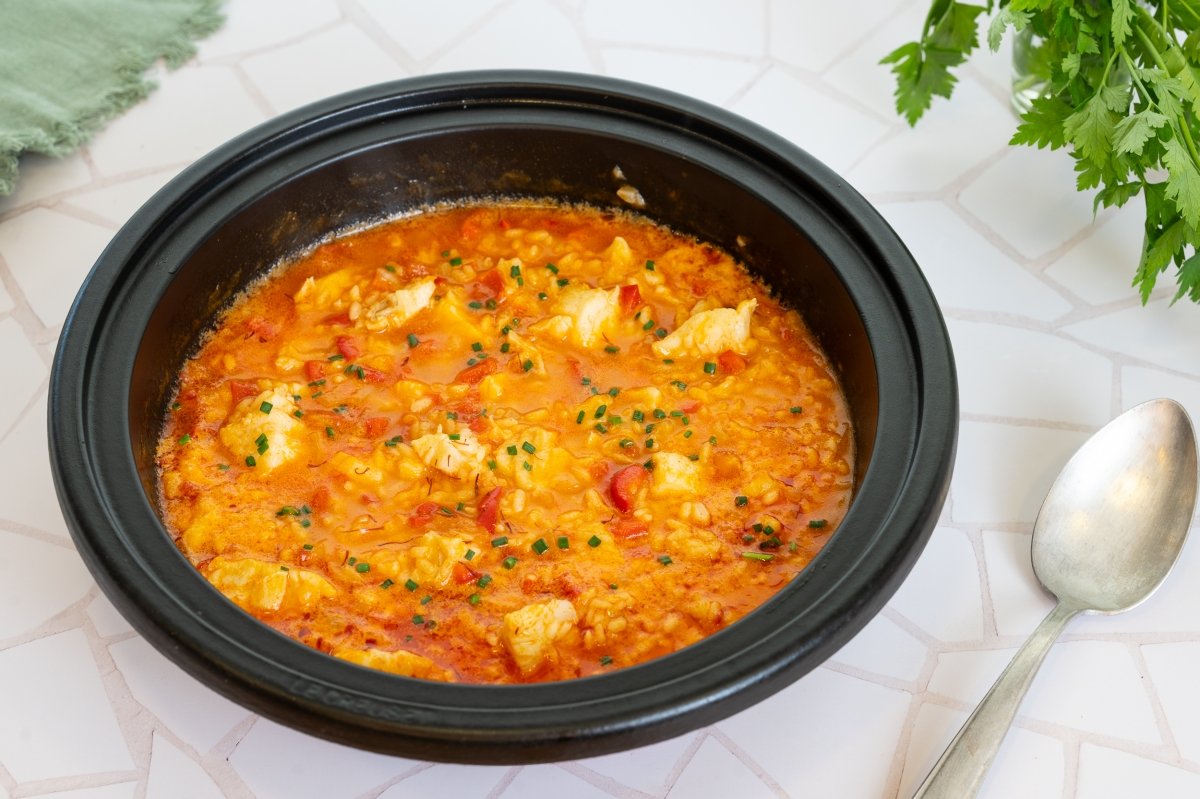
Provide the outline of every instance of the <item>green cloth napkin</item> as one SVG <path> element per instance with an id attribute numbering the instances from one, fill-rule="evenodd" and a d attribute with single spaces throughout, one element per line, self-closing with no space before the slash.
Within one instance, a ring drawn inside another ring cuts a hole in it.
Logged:
<path id="1" fill-rule="evenodd" d="M 178 66 L 194 53 L 194 41 L 216 30 L 223 21 L 219 8 L 222 0 L 0 0 L 0 195 L 11 193 L 16 185 L 19 156 L 25 151 L 57 156 L 72 152 L 110 119 L 147 95 L 154 85 L 144 74 L 160 58 L 170 67 Z"/>

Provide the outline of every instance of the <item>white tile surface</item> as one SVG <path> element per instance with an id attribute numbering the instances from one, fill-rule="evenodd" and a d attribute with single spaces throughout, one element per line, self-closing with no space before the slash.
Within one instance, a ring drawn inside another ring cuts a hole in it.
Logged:
<path id="1" fill-rule="evenodd" d="M 199 764 L 160 735 L 154 735 L 145 796 L 146 799 L 221 799 L 223 793 Z"/>
<path id="2" fill-rule="evenodd" d="M 956 471 L 952 482 L 953 516 L 956 521 L 986 523 L 1011 522 L 1032 523 L 1050 486 L 1061 468 L 1087 438 L 1088 433 L 982 422 L 963 421 L 960 425 Z"/>
<path id="3" fill-rule="evenodd" d="M 1065 332 L 1095 346 L 1194 376 L 1200 376 L 1200 360 L 1197 356 L 1194 343 L 1200 335 L 1200 305 L 1184 302 L 1171 306 L 1168 300 L 1157 300 L 1143 307 L 1139 305 L 1064 327 Z"/>
<path id="4" fill-rule="evenodd" d="M 0 651 L 0 704 L 8 721 L 0 725 L 0 761 L 16 781 L 25 782 L 99 772 L 124 771 L 134 766 L 101 681 L 86 638 L 81 631 L 69 631 Z"/>
<path id="5" fill-rule="evenodd" d="M 452 796 L 487 796 L 512 771 L 512 767 L 494 766 L 473 766 L 433 765 L 397 783 L 380 794 L 379 799 L 439 799 Z"/>
<path id="6" fill-rule="evenodd" d="M 732 110 L 780 134 L 836 171 L 844 171 L 886 133 L 886 125 L 873 117 L 831 96 L 832 91 L 818 90 L 792 76 L 780 67 L 773 67 L 756 80 L 744 96 L 732 104 Z M 779 103 L 780 95 L 789 97 L 788 103 Z"/>
<path id="7" fill-rule="evenodd" d="M 341 24 L 292 44 L 251 57 L 241 63 L 252 84 L 263 94 L 273 111 L 280 113 L 323 98 L 367 85 L 405 77 L 407 73 L 385 52 L 358 28 L 348 24 Z M 328 66 L 312 79 L 297 82 L 295 76 L 309 63 L 323 63 Z"/>
<path id="8" fill-rule="evenodd" d="M 0 224 L 0 255 L 38 318 L 47 326 L 56 326 L 63 321 L 79 287 L 115 231 L 46 208 L 34 208 Z"/>
<path id="9" fill-rule="evenodd" d="M 229 763 L 255 794 L 273 796 L 314 797 L 353 797 L 399 776 L 413 767 L 413 761 L 370 753 L 323 741 L 260 718 L 242 739 L 229 758 Z"/>
<path id="10" fill-rule="evenodd" d="M 160 79 L 161 87 L 146 100 L 112 122 L 98 134 L 89 147 L 94 163 L 102 175 L 111 176 L 190 162 L 266 118 L 263 112 L 256 106 L 232 69 L 221 66 L 198 66 L 167 74 Z"/>
<path id="11" fill-rule="evenodd" d="M 914 680 L 919 677 L 927 659 L 928 652 L 926 646 L 887 617 L 882 615 L 876 617 L 848 643 L 830 658 L 832 662 L 906 681 Z"/>
<path id="12" fill-rule="evenodd" d="M 952 528 L 941 527 L 935 530 L 923 554 L 889 605 L 934 638 L 945 641 L 976 640 L 983 635 L 983 611 L 978 565 L 971 543 L 963 532 Z M 937 585 L 937 591 L 928 590 L 931 585 Z"/>
<path id="13" fill-rule="evenodd" d="M 1155 799 L 1190 799 L 1200 794 L 1200 774 L 1160 763 L 1117 750 L 1086 743 L 1081 747 L 1077 794 L 1080 799 L 1126 799 L 1133 796 L 1155 797 Z"/>
<path id="14" fill-rule="evenodd" d="M 574 23 L 559 9 L 545 0 L 519 0 L 503 7 L 483 24 L 457 40 L 434 60 L 431 71 L 442 72 L 476 69 L 542 69 L 593 72 L 598 65 L 584 44 Z"/>
<path id="15" fill-rule="evenodd" d="M 1028 566 L 1028 543 L 1034 515 L 1057 470 L 1092 430 L 1120 408 L 1159 395 L 1177 397 L 1200 423 L 1200 308 L 1187 302 L 1168 308 L 1173 279 L 1165 274 L 1151 306 L 1143 309 L 1129 284 L 1141 242 L 1141 205 L 1103 213 L 1093 227 L 1090 197 L 1075 193 L 1069 157 L 1005 145 L 1015 123 L 1007 109 L 1010 56 L 979 52 L 964 71 L 954 101 L 937 100 L 926 119 L 911 129 L 892 112 L 892 78 L 879 57 L 920 32 L 926 0 L 851 0 L 833 7 L 808 0 L 467 0 L 422 6 L 379 0 L 228 0 L 226 26 L 201 44 L 199 57 L 175 72 L 155 71 L 159 90 L 106 127 L 86 150 L 64 159 L 26 158 L 18 193 L 0 200 L 0 347 L 24 374 L 0 398 L 0 568 L 0 796 L 119 799 L 196 794 L 247 797 L 609 797 L 906 797 L 1019 643 L 1051 606 Z M 597 72 L 665 87 L 744 113 L 838 169 L 879 208 L 913 252 L 952 323 L 964 415 L 947 520 L 891 605 L 821 669 L 731 720 L 657 745 L 575 763 L 521 768 L 432 765 L 349 750 L 248 716 L 155 655 L 93 587 L 73 553 L 46 538 L 69 543 L 52 488 L 45 442 L 44 356 L 82 279 L 111 235 L 146 198 L 195 158 L 275 112 L 328 93 L 405 74 L 530 66 Z M 983 791 L 988 798 L 1196 797 L 1200 746 L 1195 675 L 1200 664 L 1200 547 L 1191 541 L 1176 571 L 1154 598 L 1129 614 L 1074 620 L 1046 663 Z M 51 563 L 56 580 L 38 580 L 28 562 Z"/>
<path id="16" fill-rule="evenodd" d="M 942 103 L 934 105 L 918 129 L 903 128 L 859 162 L 847 176 L 855 186 L 866 193 L 932 191 L 946 188 L 986 159 L 993 158 L 1007 149 L 1007 136 L 1004 125 L 1010 117 L 1007 108 L 970 77 L 965 77 L 956 86 L 956 99 L 970 97 L 967 103 Z M 968 126 L 979 134 L 963 139 L 962 131 Z"/>
<path id="17" fill-rule="evenodd" d="M 1036 258 L 1058 247 L 1090 225 L 1093 219 L 1090 199 L 1076 191 L 1072 161 L 1058 153 L 1026 147 L 1011 148 L 959 194 L 959 201 L 984 224 L 1006 240 L 1026 257 Z M 1021 202 L 1013 202 L 1012 197 L 1021 197 Z"/>
<path id="18" fill-rule="evenodd" d="M 81 599 L 91 589 L 93 582 L 77 553 L 69 547 L 46 542 L 0 529 L 0 579 L 0 640 L 21 635 L 48 621 Z M 46 579 L 47 575 L 53 575 L 53 579 Z"/>
<path id="19" fill-rule="evenodd" d="M 960 409 L 964 414 L 1065 422 L 1101 426 L 1111 417 L 1111 388 L 1113 380 L 1113 365 L 1110 360 L 1062 337 L 1038 331 L 1031 331 L 1008 325 L 950 319 L 948 326 L 956 358 L 960 385 Z M 1022 387 L 1019 391 L 1009 390 L 1014 386 Z"/>
<path id="20" fill-rule="evenodd" d="M 703 795 L 726 796 L 742 799 L 769 799 L 776 795 L 764 782 L 739 759 L 713 738 L 708 737 L 677 779 L 667 795 L 670 799 L 683 799 Z"/>
<path id="21" fill-rule="evenodd" d="M 688 734 L 655 744 L 599 757 L 579 760 L 578 764 L 607 777 L 617 780 L 630 787 L 656 796 L 669 786 L 668 780 L 678 760 L 693 743 L 696 734 Z"/>
<path id="22" fill-rule="evenodd" d="M 1072 307 L 1061 295 L 998 249 L 982 234 L 969 226 L 961 216 L 939 201 L 881 203 L 878 208 L 908 246 L 930 284 L 937 299 L 944 309 L 991 312 L 1049 321 L 1065 314 Z M 988 285 L 989 291 L 976 290 L 981 283 Z"/>
<path id="23" fill-rule="evenodd" d="M 142 638 L 133 638 L 110 645 L 109 651 L 135 698 L 185 742 L 201 753 L 208 752 L 236 724 L 249 715 L 248 711 L 203 686 L 156 651 Z"/>
<path id="24" fill-rule="evenodd" d="M 819 668 L 777 695 L 716 725 L 727 734 L 788 792 L 798 796 L 880 796 L 887 777 L 893 749 L 911 699 L 911 695 Z M 818 726 L 798 722 L 795 708 L 804 708 L 807 714 L 824 719 Z M 853 751 L 856 768 L 848 769 L 841 755 Z"/>
<path id="25" fill-rule="evenodd" d="M 6 477 L 0 481 L 0 523 L 11 521 L 66 539 L 67 532 L 54 489 L 50 469 L 46 429 L 46 399 L 44 394 L 21 418 L 13 429 L 0 442 L 0 473 Z"/>
<path id="26" fill-rule="evenodd" d="M 978 794 L 980 799 L 1009 799 L 1014 796 L 1026 799 L 1057 799 L 1063 795 L 1064 756 L 1062 744 L 1054 739 L 1018 728 L 1010 730 Z M 898 795 L 909 796 L 916 790 L 966 719 L 967 714 L 932 704 L 925 704 L 918 710 Z"/>
<path id="27" fill-rule="evenodd" d="M 731 3 L 718 0 L 661 0 L 651 3 L 634 0 L 608 0 L 602 3 L 588 2 L 583 13 L 585 31 L 588 36 L 602 41 L 635 44 L 668 49 L 706 50 L 744 56 L 763 56 L 767 34 L 765 0 Z"/>
<path id="28" fill-rule="evenodd" d="M 38 352 L 30 343 L 20 324 L 15 319 L 0 319 L 0 352 L 4 352 L 6 373 L 21 378 L 9 381 L 5 391 L 0 392 L 0 431 L 6 431 L 14 424 L 36 394 L 40 391 L 49 371 Z"/>
<path id="29" fill-rule="evenodd" d="M 1150 678 L 1163 705 L 1167 722 L 1182 757 L 1193 762 L 1200 762 L 1200 715 L 1194 711 L 1200 707 L 1200 683 L 1196 680 L 1200 671 L 1200 642 L 1177 643 L 1145 645 L 1140 649 L 1146 662 Z"/>

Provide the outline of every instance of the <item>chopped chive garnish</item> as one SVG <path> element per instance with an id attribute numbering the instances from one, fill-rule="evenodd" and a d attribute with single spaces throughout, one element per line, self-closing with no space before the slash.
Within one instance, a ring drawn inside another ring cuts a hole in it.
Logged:
<path id="1" fill-rule="evenodd" d="M 276 517 L 289 515 L 296 516 L 302 515 L 300 509 L 293 506 L 284 505 L 275 514 Z"/>
<path id="2" fill-rule="evenodd" d="M 582 424 L 585 417 L 585 411 L 581 410 L 578 414 L 576 420 L 576 424 Z"/>
<path id="3" fill-rule="evenodd" d="M 448 434 L 448 438 L 453 441 L 457 441 L 461 440 L 461 434 L 457 433 L 451 433 L 453 434 Z"/>
<path id="4" fill-rule="evenodd" d="M 181 403 L 177 402 L 173 402 L 171 406 L 170 406 L 172 411 L 176 411 L 182 408 L 182 407 Z"/>
<path id="5" fill-rule="evenodd" d="M 613 661 L 612 657 L 607 655 L 603 655 L 599 660 L 600 665 L 605 666 L 610 665 Z"/>
<path id="6" fill-rule="evenodd" d="M 310 551 L 314 549 L 314 545 L 310 543 L 305 543 L 302 548 L 306 550 Z"/>
<path id="7" fill-rule="evenodd" d="M 318 387 L 324 385 L 327 381 L 323 378 L 308 383 L 307 385 L 310 387 Z"/>
<path id="8" fill-rule="evenodd" d="M 283 572 L 289 571 L 289 567 L 285 565 L 281 565 L 280 567 L 280 571 L 285 571 Z"/>
<path id="9" fill-rule="evenodd" d="M 584 376 L 581 380 L 581 384 L 585 386 L 591 385 L 591 381 L 590 377 Z"/>
<path id="10" fill-rule="evenodd" d="M 478 605 L 482 598 L 479 593 L 472 593 L 468 598 L 468 602 L 473 606 Z"/>
<path id="11" fill-rule="evenodd" d="M 693 461 L 697 461 L 700 459 L 700 455 L 697 453 L 695 453 L 688 456 L 689 460 Z"/>
<path id="12" fill-rule="evenodd" d="M 520 276 L 521 272 L 520 265 L 515 264 L 510 267 L 510 276 L 514 278 Z"/>
<path id="13" fill-rule="evenodd" d="M 458 416 L 456 412 L 452 411 L 447 411 L 445 415 L 447 419 L 453 420 L 457 420 Z"/>
<path id="14" fill-rule="evenodd" d="M 596 423 L 594 426 L 598 433 L 605 434 L 608 432 L 608 428 L 602 423 Z"/>
<path id="15" fill-rule="evenodd" d="M 391 273 L 395 273 L 397 270 L 396 266 L 390 263 L 384 265 L 385 270 Z"/>
<path id="16" fill-rule="evenodd" d="M 417 347 L 420 343 L 420 341 L 416 335 L 410 332 L 407 337 L 407 342 L 409 347 L 413 348 Z"/>
<path id="17" fill-rule="evenodd" d="M 265 401 L 260 404 L 260 411 L 265 414 L 269 414 L 273 408 L 273 404 L 269 402 Z"/>
<path id="18" fill-rule="evenodd" d="M 468 561 L 472 560 L 477 553 L 472 549 L 468 549 L 464 554 L 464 559 Z"/>
<path id="19" fill-rule="evenodd" d="M 559 287 L 565 286 L 569 284 L 569 278 L 559 278 L 556 282 Z"/>
<path id="20" fill-rule="evenodd" d="M 642 464 L 644 468 L 649 471 L 653 471 L 655 468 L 655 464 L 653 459 L 649 459 Z"/>
<path id="21" fill-rule="evenodd" d="M 827 524 L 827 520 L 823 519 L 813 519 L 808 522 L 808 527 L 813 529 L 817 529 L 824 528 Z"/>
<path id="22" fill-rule="evenodd" d="M 604 348 L 605 352 L 612 354 L 618 353 L 620 350 L 620 348 L 614 345 L 609 345 Z"/>
<path id="23" fill-rule="evenodd" d="M 497 462 L 492 459 L 488 459 L 487 464 L 489 470 L 495 470 L 497 467 Z"/>
<path id="24" fill-rule="evenodd" d="M 325 431 L 328 438 L 335 438 L 335 433 L 334 428 L 330 426 L 326 426 Z"/>
<path id="25" fill-rule="evenodd" d="M 620 388 L 616 387 L 608 389 L 608 395 L 613 398 L 617 397 L 620 392 Z"/>
<path id="26" fill-rule="evenodd" d="M 312 522 L 308 519 L 303 519 L 299 522 L 302 528 L 307 528 L 311 527 Z"/>
<path id="27" fill-rule="evenodd" d="M 465 510 L 465 503 L 461 501 L 457 503 L 456 508 L 457 511 L 462 512 Z"/>
<path id="28" fill-rule="evenodd" d="M 509 445 L 506 449 L 507 453 L 511 456 L 516 456 L 518 451 L 517 447 L 514 445 Z"/>
<path id="29" fill-rule="evenodd" d="M 492 578 L 489 574 L 484 574 L 476 581 L 476 585 L 481 588 L 485 588 L 492 582 Z"/>
<path id="30" fill-rule="evenodd" d="M 569 548 L 569 540 L 567 536 L 559 536 L 556 540 L 557 547 L 562 550 L 565 550 Z"/>
<path id="31" fill-rule="evenodd" d="M 764 535 L 769 536 L 773 535 L 775 531 L 771 525 L 764 525 L 762 531 Z"/>
<path id="32" fill-rule="evenodd" d="M 404 585 L 407 590 L 411 592 L 419 588 L 419 584 L 410 578 L 406 580 Z"/>
<path id="33" fill-rule="evenodd" d="M 539 300 L 543 301 L 547 299 L 548 299 L 548 295 L 544 292 L 539 292 L 537 296 Z"/>
<path id="34" fill-rule="evenodd" d="M 446 258 L 450 257 L 452 251 L 448 250 L 444 250 L 446 251 L 442 251 L 441 256 Z"/>
<path id="35" fill-rule="evenodd" d="M 370 570 L 370 565 L 365 562 L 358 562 L 355 567 L 358 573 L 368 573 Z"/>
<path id="36" fill-rule="evenodd" d="M 715 375 L 717 368 L 717 364 L 714 362 L 705 362 L 703 368 L 704 372 L 709 375 Z"/>
<path id="37" fill-rule="evenodd" d="M 462 264 L 462 258 L 458 257 L 454 257 L 449 260 L 449 264 L 452 266 L 458 266 Z"/>
<path id="38" fill-rule="evenodd" d="M 546 267 L 550 272 L 557 275 L 559 271 L 557 266 L 553 263 L 546 263 Z"/>
<path id="39" fill-rule="evenodd" d="M 523 371 L 528 372 L 533 368 L 533 364 L 532 360 L 526 359 L 522 364 Z"/>
<path id="40" fill-rule="evenodd" d="M 743 543 L 751 543 L 755 540 L 753 535 L 746 534 L 742 536 Z"/>
<path id="41" fill-rule="evenodd" d="M 667 331 L 663 328 L 660 327 L 655 331 L 655 335 L 659 338 L 665 338 L 667 335 Z"/>
<path id="42" fill-rule="evenodd" d="M 646 260 L 645 265 L 645 269 L 649 271 L 655 271 L 655 262 L 652 260 Z"/>
<path id="43" fill-rule="evenodd" d="M 640 410 L 634 410 L 631 414 L 632 420 L 639 423 L 644 420 L 644 413 Z"/>
<path id="44" fill-rule="evenodd" d="M 425 622 L 425 617 L 421 614 L 415 614 L 412 618 L 412 623 L 416 625 L 423 625 Z"/>
<path id="45" fill-rule="evenodd" d="M 357 561 L 356 557 L 351 556 L 348 560 L 348 564 L 352 566 L 355 565 L 356 561 Z"/>
<path id="46" fill-rule="evenodd" d="M 661 409 L 653 409 L 652 415 L 657 419 L 663 419 L 667 417 L 667 413 Z"/>
<path id="47" fill-rule="evenodd" d="M 533 454 L 536 452 L 536 447 L 527 441 L 522 444 L 522 448 L 526 453 Z"/>
<path id="48" fill-rule="evenodd" d="M 587 542 L 590 547 L 594 548 L 598 547 L 602 542 L 598 536 L 594 535 L 589 538 Z"/>
<path id="49" fill-rule="evenodd" d="M 491 541 L 491 545 L 496 548 L 505 546 L 508 542 L 508 538 L 505 536 L 502 536 L 495 538 Z"/>
<path id="50" fill-rule="evenodd" d="M 501 328 L 501 332 L 503 335 L 507 335 L 511 332 L 511 328 L 507 326 L 505 326 Z"/>
<path id="51" fill-rule="evenodd" d="M 628 448 L 634 446 L 634 441 L 628 438 L 624 438 L 619 441 L 619 446 L 623 448 Z"/>
<path id="52" fill-rule="evenodd" d="M 483 346 L 481 342 L 473 342 L 471 345 L 471 349 L 476 352 L 479 352 L 483 350 Z"/>
<path id="53" fill-rule="evenodd" d="M 651 433 L 655 428 L 657 424 L 651 423 L 645 425 L 644 431 L 647 435 Z"/>
<path id="54" fill-rule="evenodd" d="M 217 468 L 223 472 L 227 471 L 231 468 L 229 464 L 219 464 Z"/>
<path id="55" fill-rule="evenodd" d="M 607 404 L 602 404 L 597 407 L 594 413 L 594 418 L 598 419 L 603 418 L 607 410 Z"/>
<path id="56" fill-rule="evenodd" d="M 763 532 L 763 523 L 756 523 L 750 528 L 756 532 Z"/>
<path id="57" fill-rule="evenodd" d="M 247 466 L 252 468 L 256 466 L 256 461 L 254 456 L 246 456 L 245 463 Z"/>
<path id="58" fill-rule="evenodd" d="M 503 342 L 499 348 L 501 353 L 508 353 L 510 349 L 510 342 Z"/>
<path id="59" fill-rule="evenodd" d="M 686 430 L 684 434 L 684 439 L 692 437 L 694 431 L 690 430 Z"/>
<path id="60" fill-rule="evenodd" d="M 674 418 L 680 418 L 684 416 L 683 412 L 678 410 L 673 410 L 675 411 L 671 411 L 669 415 Z"/>
<path id="61" fill-rule="evenodd" d="M 345 356 L 341 354 L 333 354 L 335 355 L 328 356 L 327 360 L 334 362 L 344 360 Z"/>
<path id="62" fill-rule="evenodd" d="M 526 471 L 532 471 L 532 466 L 528 461 L 524 461 L 522 464 L 522 468 Z"/>
<path id="63" fill-rule="evenodd" d="M 649 331 L 655 327 L 655 322 L 651 319 L 646 322 L 643 326 L 643 330 Z"/>
<path id="64" fill-rule="evenodd" d="M 711 445 L 717 445 L 718 441 L 717 442 L 717 438 L 714 434 L 714 436 L 710 436 L 709 440 L 708 440 Z"/>
<path id="65" fill-rule="evenodd" d="M 658 562 L 664 566 L 671 565 L 673 562 L 669 555 L 662 555 L 657 558 Z"/>
<path id="66" fill-rule="evenodd" d="M 678 380 L 674 381 L 673 380 L 671 384 L 680 391 L 684 391 L 687 389 L 687 385 L 685 382 Z"/>
<path id="67" fill-rule="evenodd" d="M 444 506 L 439 506 L 438 511 L 446 516 L 451 517 L 453 516 L 453 512 L 448 508 Z"/>
<path id="68" fill-rule="evenodd" d="M 803 408 L 800 406 L 792 406 L 790 409 L 790 413 L 795 414 L 799 414 L 803 412 Z"/>
<path id="69" fill-rule="evenodd" d="M 489 310 L 494 310 L 496 307 L 496 303 L 495 299 L 489 299 L 484 302 L 485 307 Z"/>
<path id="70" fill-rule="evenodd" d="M 655 445 L 655 440 L 652 438 L 647 438 L 645 441 L 645 449 L 652 449 Z"/>
<path id="71" fill-rule="evenodd" d="M 191 440 L 190 434 L 185 434 L 179 438 L 177 442 L 181 445 L 187 445 Z"/>
<path id="72" fill-rule="evenodd" d="M 747 506 L 748 502 L 748 497 L 744 495 L 739 495 L 735 497 L 735 505 L 739 507 Z"/>
<path id="73" fill-rule="evenodd" d="M 468 303 L 468 307 L 474 310 L 478 310 L 483 308 L 483 303 L 476 301 L 472 301 Z"/>
<path id="74" fill-rule="evenodd" d="M 419 604 L 423 605 L 427 605 L 431 602 L 433 597 L 430 595 L 426 595 L 419 600 Z"/>
<path id="75" fill-rule="evenodd" d="M 774 555 L 769 553 L 753 552 L 744 552 L 740 554 L 745 559 L 763 562 L 769 562 L 774 559 Z"/>
<path id="76" fill-rule="evenodd" d="M 293 416 L 297 418 L 301 418 L 304 416 L 304 412 L 302 410 L 298 409 L 293 412 Z"/>
<path id="77" fill-rule="evenodd" d="M 391 578 L 387 578 L 380 583 L 380 588 L 385 589 L 385 590 L 393 586 L 395 583 Z"/>
<path id="78" fill-rule="evenodd" d="M 502 561 L 502 565 L 505 569 L 510 570 L 514 568 L 517 564 L 518 560 L 515 556 L 509 556 Z"/>
<path id="79" fill-rule="evenodd" d="M 539 538 L 533 543 L 531 547 L 534 552 L 539 555 L 543 554 L 550 548 L 543 538 Z"/>

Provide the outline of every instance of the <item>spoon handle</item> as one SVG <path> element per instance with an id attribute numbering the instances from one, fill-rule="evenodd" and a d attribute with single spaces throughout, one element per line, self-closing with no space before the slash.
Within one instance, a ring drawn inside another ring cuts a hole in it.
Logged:
<path id="1" fill-rule="evenodd" d="M 976 795 L 1031 683 L 1034 676 L 1054 641 L 1058 638 L 1067 622 L 1080 611 L 1060 602 L 1038 626 L 966 722 L 914 795 L 913 799 L 967 799 Z"/>

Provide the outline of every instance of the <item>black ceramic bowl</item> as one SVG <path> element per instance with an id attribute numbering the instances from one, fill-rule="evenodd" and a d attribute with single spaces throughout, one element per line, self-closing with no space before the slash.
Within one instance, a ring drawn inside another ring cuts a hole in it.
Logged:
<path id="1" fill-rule="evenodd" d="M 938 307 L 910 254 L 879 215 L 837 175 L 780 137 L 716 107 L 649 87 L 596 77 L 537 72 L 493 72 L 434 76 L 377 86 L 323 101 L 260 126 L 203 158 L 158 193 L 124 226 L 94 266 L 65 325 L 55 360 L 50 395 L 50 446 L 57 493 L 76 545 L 107 596 L 152 644 L 202 682 L 257 712 L 309 733 L 368 749 L 422 758 L 479 763 L 534 762 L 598 754 L 654 742 L 723 718 L 776 692 L 821 663 L 871 619 L 901 583 L 924 546 L 945 498 L 956 440 L 957 399 L 952 355 Z M 435 684 L 372 671 L 320 654 L 263 626 L 217 593 L 178 552 L 155 511 L 153 452 L 173 377 L 214 315 L 238 290 L 279 260 L 347 228 L 437 202 L 480 197 L 550 197 L 623 208 L 614 191 L 626 180 L 645 197 L 645 215 L 730 250 L 804 315 L 842 377 L 857 428 L 857 495 L 837 532 L 812 564 L 767 604 L 718 634 L 667 657 L 602 676 L 526 687 Z"/>

